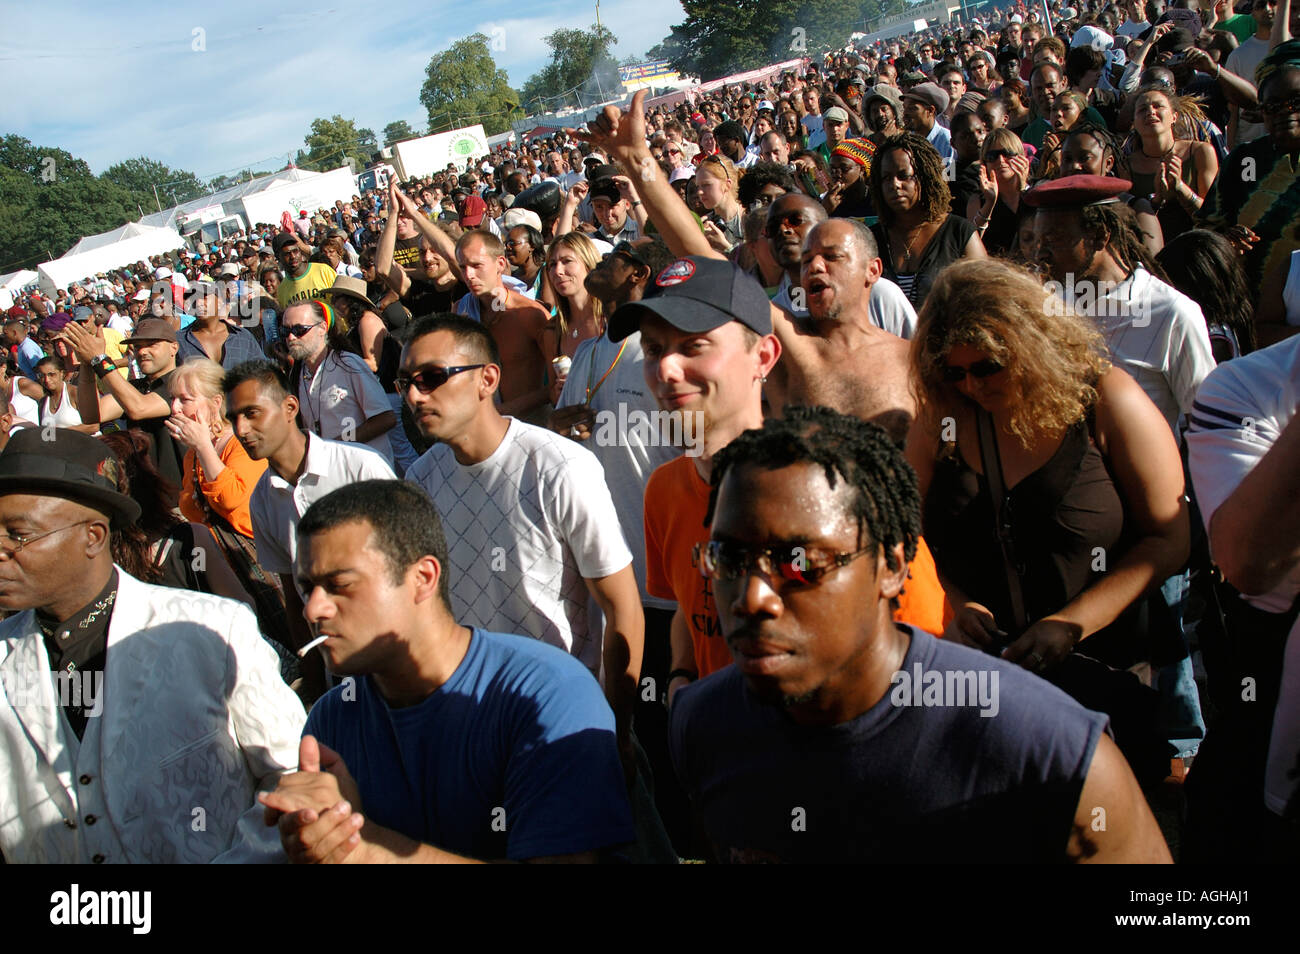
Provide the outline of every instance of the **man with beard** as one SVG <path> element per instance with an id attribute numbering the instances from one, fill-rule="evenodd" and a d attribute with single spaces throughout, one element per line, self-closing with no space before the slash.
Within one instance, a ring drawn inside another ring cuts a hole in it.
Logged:
<path id="1" fill-rule="evenodd" d="M 720 862 L 881 862 L 905 856 L 939 860 L 1170 862 L 1168 848 L 1125 759 L 1106 733 L 1107 720 L 1021 668 L 897 623 L 893 610 L 919 537 L 921 503 L 914 474 L 895 444 L 878 427 L 816 406 L 744 433 L 715 456 L 709 502 L 710 536 L 698 550 L 702 572 L 709 578 L 734 666 L 679 691 L 670 715 L 673 759 Z M 1099 808 L 1109 821 L 1102 831 L 1094 823 Z"/>
<path id="2" fill-rule="evenodd" d="M 901 132 L 902 105 L 901 94 L 896 87 L 881 85 L 872 88 L 865 98 L 863 107 L 870 132 L 869 139 L 877 146 L 881 145 L 885 140 Z"/>

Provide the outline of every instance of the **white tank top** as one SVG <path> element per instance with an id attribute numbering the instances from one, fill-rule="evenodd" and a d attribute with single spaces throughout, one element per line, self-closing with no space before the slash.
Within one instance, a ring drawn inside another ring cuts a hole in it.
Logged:
<path id="1" fill-rule="evenodd" d="M 69 427 L 83 423 L 79 413 L 69 400 L 68 387 L 65 381 L 62 396 L 58 411 L 51 413 L 49 409 L 49 398 L 42 398 L 39 411 L 39 422 L 42 427 L 52 424 L 56 427 Z"/>

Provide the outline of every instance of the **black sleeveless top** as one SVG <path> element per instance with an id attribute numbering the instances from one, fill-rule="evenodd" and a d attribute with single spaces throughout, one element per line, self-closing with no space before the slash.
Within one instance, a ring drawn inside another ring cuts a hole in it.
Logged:
<path id="1" fill-rule="evenodd" d="M 1045 465 L 1008 490 L 1008 505 L 1015 556 L 1029 622 L 1060 610 L 1118 560 L 1124 521 L 1123 503 L 1084 421 L 1068 430 L 1059 448 Z M 938 461 L 923 508 L 924 535 L 940 572 L 971 600 L 989 608 L 999 627 L 1015 638 L 1015 622 L 986 478 L 969 468 L 954 446 L 951 453 Z"/>
<path id="2" fill-rule="evenodd" d="M 1011 251 L 1017 238 L 1019 222 L 1017 213 L 1012 211 L 999 195 L 982 240 L 987 252 L 991 256 L 1007 256 Z"/>
<path id="3" fill-rule="evenodd" d="M 897 284 L 903 289 L 912 305 L 919 311 L 931 287 L 942 269 L 962 258 L 967 244 L 975 231 L 974 226 L 966 219 L 950 214 L 919 255 L 912 274 L 900 275 L 896 270 L 887 227 L 883 221 L 871 227 L 876 237 L 884 267 L 884 276 Z"/>

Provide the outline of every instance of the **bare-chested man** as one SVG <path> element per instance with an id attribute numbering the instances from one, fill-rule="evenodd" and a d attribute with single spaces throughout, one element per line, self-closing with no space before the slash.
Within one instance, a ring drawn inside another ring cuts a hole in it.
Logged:
<path id="1" fill-rule="evenodd" d="M 546 308 L 511 285 L 510 265 L 500 240 L 486 231 L 470 230 L 455 241 L 435 223 L 419 213 L 411 199 L 392 186 L 389 193 L 391 208 L 405 211 L 429 245 L 443 258 L 470 292 L 455 305 L 455 312 L 481 321 L 496 341 L 502 360 L 499 413 L 543 426 L 549 413 L 547 378 L 548 368 L 544 336 L 550 318 Z"/>
<path id="2" fill-rule="evenodd" d="M 846 220 L 827 221 L 819 205 L 803 197 L 788 195 L 777 199 L 770 208 L 767 231 L 775 259 L 791 271 L 797 232 L 808 230 L 800 251 L 798 278 L 810 317 L 803 319 L 772 305 L 773 328 L 786 352 L 767 381 L 769 406 L 776 412 L 785 403 L 819 403 L 881 424 L 902 444 L 915 411 L 908 384 L 907 342 L 875 325 L 870 314 L 871 286 L 880 280 L 881 263 L 870 233 Z M 629 111 L 611 128 L 602 125 L 586 137 L 619 161 L 631 177 L 662 237 L 675 254 L 721 257 L 709 244 L 680 198 L 662 176 L 648 178 L 643 172 L 655 169 L 644 134 L 643 95 L 636 95 Z"/>
<path id="3" fill-rule="evenodd" d="M 803 243 L 800 281 L 809 316 L 801 318 L 773 306 L 773 327 L 783 346 L 782 357 L 768 377 L 766 394 L 774 412 L 788 404 L 823 405 L 879 424 L 902 446 L 916 412 L 909 383 L 908 342 L 874 325 L 868 310 L 872 287 L 881 277 L 882 265 L 872 232 L 852 219 L 830 219 L 812 227 Z"/>

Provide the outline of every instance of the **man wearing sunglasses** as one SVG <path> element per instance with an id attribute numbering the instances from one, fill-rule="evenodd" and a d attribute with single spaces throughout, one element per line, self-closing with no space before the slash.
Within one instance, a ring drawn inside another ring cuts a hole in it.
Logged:
<path id="1" fill-rule="evenodd" d="M 802 408 L 740 435 L 714 458 L 708 540 L 699 550 L 701 571 L 711 579 L 723 633 L 736 665 L 681 690 L 671 712 L 670 740 L 675 763 L 719 862 L 881 862 L 908 856 L 932 862 L 981 861 L 1169 862 L 1169 852 L 1132 772 L 1106 731 L 1107 717 L 1086 710 L 1050 684 L 1013 665 L 894 622 L 893 611 L 920 534 L 920 502 L 915 476 L 894 442 L 876 426 L 822 407 Z M 1097 829 L 1099 807 L 1108 823 Z"/>
<path id="2" fill-rule="evenodd" d="M 493 631 L 529 635 L 571 653 L 602 681 L 616 720 L 625 767 L 632 768 L 631 717 L 641 671 L 644 619 L 632 562 L 603 472 L 592 452 L 550 431 L 501 414 L 493 398 L 501 380 L 501 355 L 485 325 L 462 316 L 430 316 L 413 322 L 403 352 L 397 383 L 423 436 L 436 442 L 407 473 L 407 479 L 427 492 L 450 529 L 449 560 L 458 571 L 451 581 L 451 602 L 457 620 Z M 590 610 L 590 600 L 602 609 L 604 629 Z"/>

